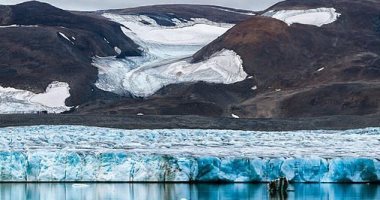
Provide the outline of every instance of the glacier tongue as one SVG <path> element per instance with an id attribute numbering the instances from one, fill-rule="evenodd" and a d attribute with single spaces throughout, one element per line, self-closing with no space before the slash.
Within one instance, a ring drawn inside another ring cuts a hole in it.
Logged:
<path id="1" fill-rule="evenodd" d="M 97 57 L 93 59 L 93 65 L 99 69 L 98 80 L 95 85 L 100 89 L 121 95 L 130 94 L 140 97 L 148 97 L 167 85 L 174 84 L 203 81 L 212 83 L 231 84 L 245 80 L 247 75 L 243 68 L 243 64 L 241 58 L 233 50 L 224 49 L 216 53 L 203 62 L 197 63 L 191 63 L 189 58 L 200 49 L 224 33 L 234 25 L 232 24 L 217 23 L 204 19 L 196 18 L 186 21 L 182 21 L 178 19 L 171 19 L 176 25 L 172 27 L 159 26 L 154 19 L 144 15 L 121 15 L 106 13 L 102 15 L 111 20 L 124 25 L 126 27 L 121 27 L 125 35 L 134 40 L 142 48 L 144 55 L 140 57 L 130 57 L 120 60 L 109 57 L 101 58 Z"/>
<path id="2" fill-rule="evenodd" d="M 266 182 L 284 176 L 295 182 L 373 182 L 380 181 L 380 152 L 378 148 L 380 141 L 380 128 L 372 128 L 342 131 L 304 131 L 270 132 L 213 130 L 124 130 L 77 126 L 35 126 L 31 127 L 2 128 L 0 142 L 0 181 L 30 182 L 35 181 L 50 181 L 54 182 L 67 181 L 156 182 L 222 181 L 227 182 Z"/>

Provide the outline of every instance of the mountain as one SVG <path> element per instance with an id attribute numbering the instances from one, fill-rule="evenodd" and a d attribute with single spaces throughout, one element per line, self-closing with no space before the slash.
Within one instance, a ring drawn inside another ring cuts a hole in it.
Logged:
<path id="1" fill-rule="evenodd" d="M 182 71 L 175 65 L 160 67 L 154 66 L 155 70 L 141 69 L 131 75 L 131 80 L 152 80 L 140 82 L 140 85 L 154 85 L 158 83 L 159 89 L 153 92 L 137 86 L 131 87 L 130 81 L 125 83 L 128 89 L 144 99 L 123 101 L 99 106 L 90 105 L 84 106 L 80 112 L 89 113 L 137 113 L 167 115 L 182 115 L 180 114 L 253 118 L 272 118 L 309 117 L 339 115 L 365 115 L 379 113 L 380 87 L 378 83 L 379 77 L 379 50 L 379 3 L 375 1 L 313 1 L 300 1 L 290 0 L 279 3 L 264 11 L 260 12 L 235 26 L 193 55 L 189 66 L 196 66 L 215 61 L 215 56 L 227 50 L 235 52 L 238 57 L 229 57 L 230 60 L 240 57 L 242 62 L 230 66 L 236 70 L 242 66 L 245 74 L 229 83 L 214 81 L 212 78 L 221 71 L 205 73 L 211 78 L 205 79 L 197 79 L 193 77 L 193 82 L 181 82 L 178 76 L 174 82 L 169 78 L 161 79 L 167 73 L 164 69 L 169 68 L 182 76 Z M 223 76 L 218 78 L 223 81 Z"/>
<path id="2" fill-rule="evenodd" d="M 11 51 L 0 50 L 0 108 L 8 113 L 41 111 L 58 112 L 70 110 L 75 114 L 194 115 L 241 118 L 296 118 L 341 115 L 376 115 L 380 113 L 380 58 L 380 2 L 368 0 L 361 1 L 337 0 L 287 0 L 260 12 L 256 12 L 204 5 L 164 5 L 91 12 L 69 12 L 38 2 L 29 2 L 13 6 L 1 6 L 0 46 Z"/>
<path id="3" fill-rule="evenodd" d="M 243 21 L 247 19 L 251 16 L 255 14 L 253 11 L 223 7 L 219 6 L 207 5 L 171 4 L 164 5 L 159 5 L 145 6 L 132 8 L 109 10 L 98 11 L 97 13 L 110 13 L 122 15 L 143 15 L 151 18 L 155 20 L 159 25 L 166 26 L 175 26 L 175 19 L 183 22 L 198 18 L 199 19 L 207 19 L 207 20 L 219 23 L 228 23 L 235 24 Z"/>
<path id="4" fill-rule="evenodd" d="M 149 96 L 162 87 L 157 85 L 151 89 L 148 84 L 142 83 L 138 80 L 130 79 L 131 89 L 124 85 L 125 74 L 133 69 L 150 65 L 154 67 L 163 63 L 170 64 L 189 57 L 201 48 L 225 32 L 236 23 L 251 17 L 252 12 L 214 6 L 186 5 L 151 6 L 125 9 L 90 12 L 65 11 L 41 2 L 33 1 L 11 6 L 2 6 L 0 30 L 2 49 L 11 51 L 1 51 L 0 84 L 0 107 L 3 113 L 26 113 L 40 111 L 58 113 L 71 110 L 81 112 L 89 105 L 94 106 L 102 112 L 108 112 L 103 107 L 105 100 L 109 105 L 119 101 L 128 102 L 136 102 L 140 101 L 136 92 L 142 89 L 142 94 Z"/>
<path id="5" fill-rule="evenodd" d="M 54 7 L 48 4 L 34 1 L 11 6 L 1 6 L 0 25 L 0 85 L 5 88 L 10 87 L 30 91 L 36 93 L 43 93 L 50 83 L 57 81 L 68 83 L 70 87 L 70 97 L 67 101 L 67 105 L 77 105 L 87 101 L 94 96 L 94 84 L 97 79 L 97 71 L 91 64 L 93 56 L 112 56 L 119 55 L 114 51 L 114 46 L 118 46 L 124 55 L 128 56 L 141 55 L 137 45 L 129 38 L 123 34 L 118 24 L 104 19 L 97 18 L 74 14 Z M 103 38 L 107 38 L 108 42 Z"/>
<path id="6" fill-rule="evenodd" d="M 67 111 L 85 103 L 99 99 L 111 99 L 111 103 L 116 99 L 128 99 L 128 92 L 115 93 L 99 86 L 97 82 L 102 81 L 101 76 L 103 68 L 95 63 L 102 58 L 123 62 L 123 58 L 144 58 L 142 43 L 132 34 L 126 34 L 131 28 L 111 20 L 102 14 L 116 15 L 120 13 L 126 13 L 119 16 L 136 17 L 128 22 L 146 24 L 146 22 L 136 18 L 143 13 L 152 19 L 157 20 L 157 24 L 163 24 L 172 30 L 174 22 L 180 24 L 181 27 L 190 27 L 195 24 L 189 21 L 210 19 L 216 22 L 208 21 L 204 23 L 224 23 L 244 21 L 251 14 L 247 11 L 211 6 L 184 5 L 156 6 L 93 12 L 69 12 L 38 1 L 31 1 L 11 6 L 0 6 L 0 21 L 0 100 L 2 113 L 17 113 L 42 111 L 55 112 Z M 185 54 L 189 56 L 227 30 L 231 25 L 226 28 L 218 28 L 216 33 L 212 32 L 204 34 L 207 38 L 197 45 L 189 44 Z M 172 52 L 177 55 L 174 45 L 165 46 Z M 156 47 L 156 51 L 165 52 L 163 45 Z M 167 38 L 170 33 L 166 32 L 161 35 Z M 53 102 L 48 99 L 56 99 L 61 103 Z M 113 80 L 112 74 L 108 78 Z M 144 30 L 136 33 L 141 34 Z M 172 20 L 172 25 L 168 22 Z"/>
<path id="7" fill-rule="evenodd" d="M 233 50 L 242 57 L 244 69 L 247 73 L 254 77 L 250 84 L 257 89 L 255 94 L 244 100 L 236 103 L 233 108 L 238 115 L 246 117 L 306 117 L 330 115 L 360 115 L 378 113 L 380 109 L 380 87 L 379 83 L 380 75 L 380 39 L 379 35 L 380 1 L 308 1 L 290 0 L 276 4 L 259 15 L 237 25 L 222 36 L 205 47 L 193 56 L 193 62 L 198 62 L 206 59 L 214 53 L 224 49 L 229 49 Z"/>

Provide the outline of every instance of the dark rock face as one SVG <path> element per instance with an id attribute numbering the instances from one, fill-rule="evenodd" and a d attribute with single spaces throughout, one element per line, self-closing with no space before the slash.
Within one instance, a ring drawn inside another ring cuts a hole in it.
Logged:
<path id="1" fill-rule="evenodd" d="M 193 58 L 194 63 L 203 60 L 221 49 L 231 49 L 237 52 L 243 59 L 245 72 L 255 77 L 251 84 L 259 86 L 256 94 L 240 102 L 236 102 L 235 108 L 241 116 L 250 117 L 295 117 L 337 115 L 362 115 L 380 112 L 379 100 L 380 96 L 379 72 L 380 50 L 380 38 L 378 34 L 378 18 L 380 11 L 380 1 L 350 1 L 346 0 L 332 1 L 310 1 L 290 0 L 278 4 L 267 10 L 300 9 L 309 9 L 321 7 L 334 7 L 341 15 L 336 22 L 320 27 L 298 24 L 288 25 L 279 20 L 257 16 L 239 24 L 222 36 L 195 54 Z"/>
<path id="2" fill-rule="evenodd" d="M 192 18 L 200 18 L 207 19 L 214 22 L 221 23 L 233 23 L 233 24 L 241 22 L 249 18 L 252 11 L 228 8 L 216 6 L 200 5 L 172 4 L 174 5 L 157 5 L 140 7 L 123 9 L 112 10 L 108 10 L 105 12 L 127 15 L 144 15 L 148 16 L 156 21 L 158 25 L 167 26 L 175 26 L 175 23 L 173 23 L 172 19 L 178 19 L 183 22 L 192 20 Z M 106 11 L 98 11 L 101 13 Z"/>
<path id="3" fill-rule="evenodd" d="M 71 96 L 67 103 L 71 105 L 77 105 L 94 98 L 94 84 L 97 79 L 98 70 L 91 65 L 93 56 L 108 56 L 117 55 L 114 49 L 115 45 L 122 50 L 123 55 L 128 56 L 136 56 L 142 54 L 136 44 L 130 39 L 123 34 L 119 24 L 98 18 L 74 14 L 54 7 L 44 3 L 33 1 L 11 6 L 0 6 L 0 26 L 15 25 L 25 25 L 18 27 L 0 28 L 0 85 L 4 87 L 11 87 L 29 90 L 35 92 L 43 92 L 52 81 L 59 81 L 69 83 Z M 105 42 L 105 37 L 109 42 Z"/>

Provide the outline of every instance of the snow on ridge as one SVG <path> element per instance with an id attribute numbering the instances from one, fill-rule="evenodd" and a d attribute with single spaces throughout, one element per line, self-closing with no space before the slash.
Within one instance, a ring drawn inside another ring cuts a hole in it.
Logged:
<path id="1" fill-rule="evenodd" d="M 272 10 L 267 12 L 262 15 L 270 17 L 283 21 L 289 25 L 289 26 L 295 23 L 310 25 L 321 27 L 321 26 L 335 22 L 341 15 L 340 13 L 337 13 L 335 8 L 326 8 L 322 7 L 322 8 L 311 9 L 305 10 Z"/>
<path id="2" fill-rule="evenodd" d="M 70 38 L 69 40 L 69 36 L 68 38 L 64 33 L 60 32 L 58 32 L 60 36 L 61 36 L 68 41 L 74 45 L 74 43 Z M 74 38 L 74 40 L 75 40 L 75 39 Z"/>
<path id="3" fill-rule="evenodd" d="M 256 15 L 254 12 L 246 12 L 233 10 L 224 8 L 216 7 L 213 8 L 227 12 L 236 13 L 236 14 L 249 15 L 253 16 Z"/>
<path id="4" fill-rule="evenodd" d="M 70 107 L 65 105 L 65 100 L 71 96 L 69 92 L 70 88 L 68 84 L 63 82 L 58 82 L 56 81 L 49 84 L 45 92 L 37 94 L 26 90 L 22 90 L 8 87 L 9 88 L 0 87 L 0 114 L 25 113 L 34 113 L 42 111 L 46 111 L 49 113 L 59 113 L 70 110 Z"/>
<path id="5" fill-rule="evenodd" d="M 0 26 L 0 28 L 35 28 L 40 26 L 36 25 L 22 25 L 12 24 L 14 25 L 10 25 Z"/>

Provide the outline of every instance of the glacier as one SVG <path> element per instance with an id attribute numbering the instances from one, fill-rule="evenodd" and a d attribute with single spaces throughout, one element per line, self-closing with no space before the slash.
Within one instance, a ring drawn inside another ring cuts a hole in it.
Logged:
<path id="1" fill-rule="evenodd" d="M 171 129 L 165 130 L 127 130 L 79 126 L 32 126 L 28 127 L 9 127 L 0 129 L 0 181 L 26 182 L 176 182 L 266 182 L 284 176 L 293 182 L 323 182 L 327 183 L 344 182 L 380 182 L 380 128 L 372 128 L 338 131 L 319 130 L 311 131 L 295 131 L 273 132 L 252 131 Z"/>
<path id="2" fill-rule="evenodd" d="M 95 57 L 92 64 L 99 69 L 98 79 L 95 85 L 102 90 L 112 92 L 121 95 L 131 94 L 140 97 L 147 97 L 153 94 L 163 87 L 171 84 L 203 81 L 212 83 L 231 84 L 245 80 L 247 75 L 243 68 L 242 58 L 232 50 L 224 49 L 216 53 L 203 62 L 197 63 L 191 63 L 191 56 L 203 47 L 224 33 L 233 26 L 233 24 L 217 23 L 206 19 L 196 18 L 185 21 L 177 19 L 171 19 L 177 25 L 173 27 L 161 26 L 153 19 L 148 16 L 142 15 L 122 15 L 107 13 L 102 15 L 110 20 L 120 23 L 126 27 L 121 27 L 124 34 L 140 45 L 143 51 L 143 56 L 139 57 L 128 57 L 124 59 L 117 59 L 113 57 Z"/>
<path id="3" fill-rule="evenodd" d="M 336 8 L 315 8 L 317 9 L 299 10 L 276 10 L 278 11 L 272 10 L 267 12 L 262 15 L 274 18 L 282 21 L 288 24 L 289 26 L 295 23 L 310 25 L 321 27 L 321 26 L 335 22 L 341 15 L 340 13 L 336 12 Z"/>
<path id="4" fill-rule="evenodd" d="M 43 111 L 50 113 L 61 113 L 70 110 L 71 108 L 65 104 L 66 99 L 70 97 L 70 88 L 68 83 L 55 81 L 48 85 L 45 92 L 37 94 L 26 90 L 17 89 L 9 87 L 4 87 L 0 86 L 0 114 L 4 114 L 35 113 Z"/>

